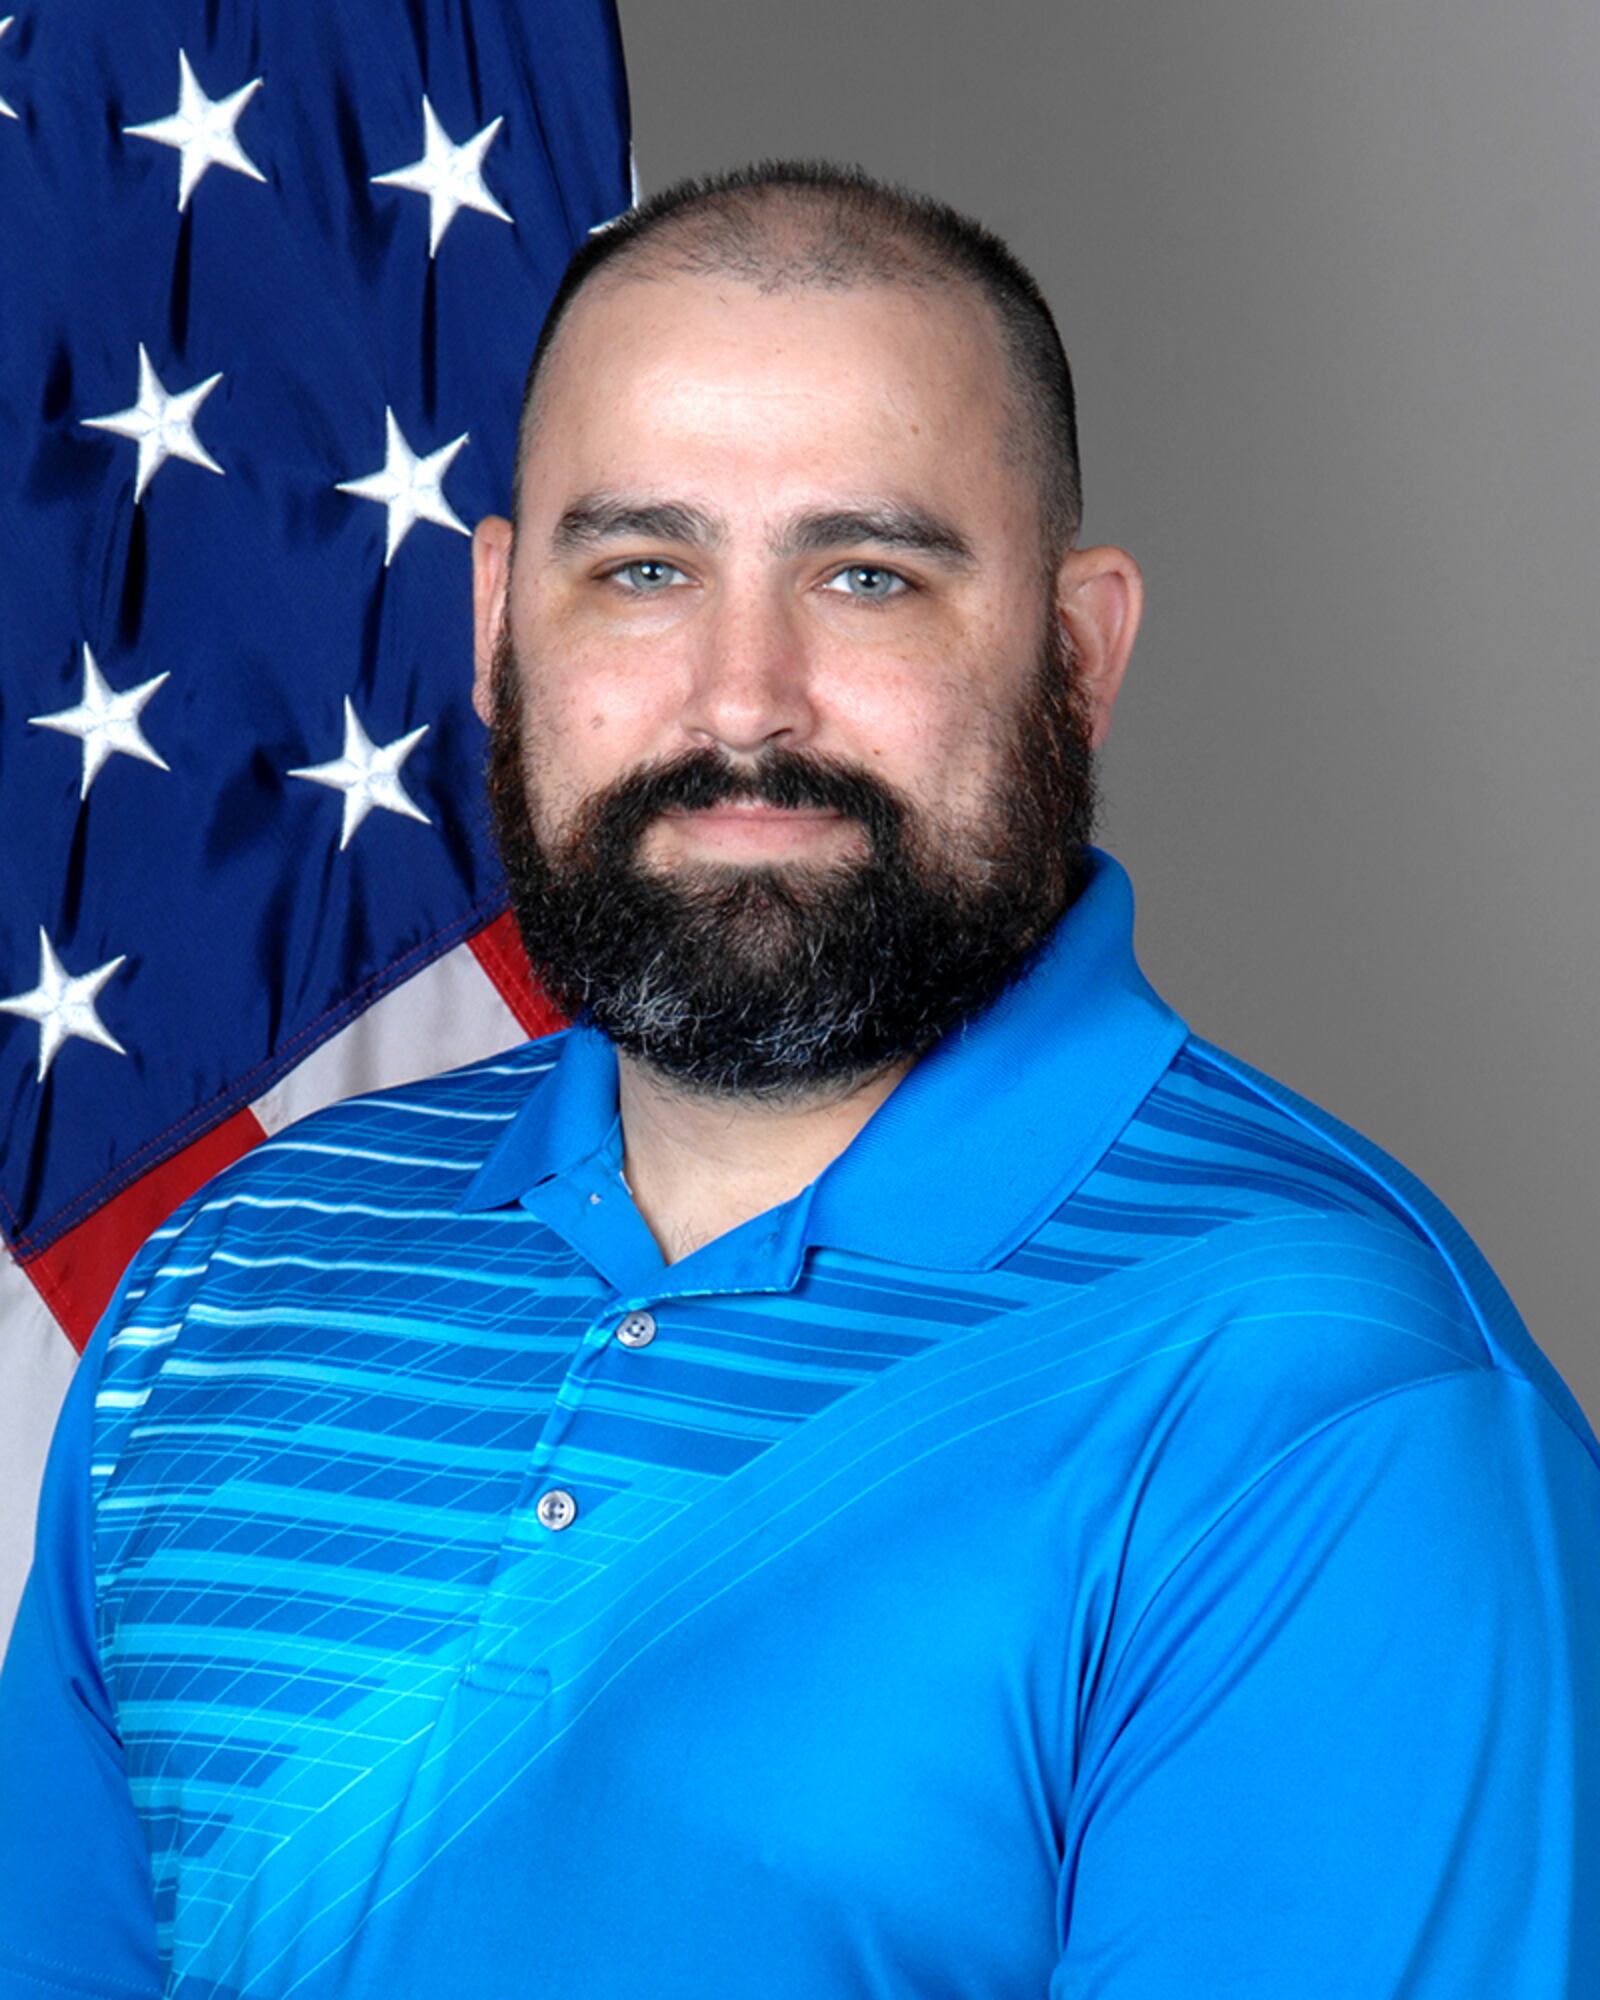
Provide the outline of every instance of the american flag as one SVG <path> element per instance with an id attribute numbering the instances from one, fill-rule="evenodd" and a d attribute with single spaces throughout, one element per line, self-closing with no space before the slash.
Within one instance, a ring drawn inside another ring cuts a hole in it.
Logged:
<path id="1" fill-rule="evenodd" d="M 6 1123 L 0 1196 L 0 1644 L 22 1583 L 43 1450 L 72 1364 L 137 1243 L 190 1191 L 269 1132 L 335 1098 L 476 1058 L 554 1025 L 516 945 L 481 803 L 481 731 L 469 708 L 469 523 L 506 505 L 520 384 L 542 314 L 571 251 L 630 202 L 629 115 L 612 0 L 141 0 L 28 0 L 0 21 L 0 1093 Z"/>

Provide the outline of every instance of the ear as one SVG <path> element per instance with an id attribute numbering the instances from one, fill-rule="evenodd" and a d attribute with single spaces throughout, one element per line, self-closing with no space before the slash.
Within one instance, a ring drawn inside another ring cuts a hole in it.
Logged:
<path id="1" fill-rule="evenodd" d="M 1143 609 L 1143 579 L 1134 557 L 1118 547 L 1106 546 L 1068 552 L 1057 573 L 1056 607 L 1076 655 L 1079 684 L 1092 722 L 1091 744 L 1098 750 L 1109 733 L 1112 712 L 1135 641 Z"/>
<path id="2" fill-rule="evenodd" d="M 472 536 L 474 647 L 474 675 L 472 697 L 475 712 L 487 726 L 492 717 L 492 677 L 495 647 L 505 612 L 510 580 L 513 539 L 512 525 L 506 518 L 490 515 L 479 522 Z"/>

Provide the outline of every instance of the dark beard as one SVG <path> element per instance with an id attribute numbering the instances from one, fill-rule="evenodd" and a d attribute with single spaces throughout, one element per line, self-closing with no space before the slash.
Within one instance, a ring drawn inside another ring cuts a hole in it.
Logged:
<path id="1" fill-rule="evenodd" d="M 704 1092 L 775 1099 L 835 1088 L 915 1057 L 990 1005 L 1024 970 L 1084 885 L 1097 802 L 1089 737 L 1064 639 L 1052 616 L 1032 684 L 1013 723 L 983 824 L 967 828 L 921 812 L 878 779 L 826 757 L 770 747 L 745 767 L 711 748 L 641 769 L 587 800 L 562 840 L 548 849 L 538 838 L 523 743 L 521 677 L 504 627 L 496 651 L 487 791 L 512 908 L 530 960 L 553 1000 L 570 1018 L 591 1020 L 619 1048 L 668 1079 Z M 660 813 L 756 799 L 778 806 L 838 809 L 866 835 L 867 856 L 823 865 L 682 865 L 661 873 L 640 868 L 637 847 Z"/>

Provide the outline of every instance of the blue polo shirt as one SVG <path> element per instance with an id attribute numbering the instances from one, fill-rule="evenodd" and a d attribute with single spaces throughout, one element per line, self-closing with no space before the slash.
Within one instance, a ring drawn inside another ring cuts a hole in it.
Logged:
<path id="1" fill-rule="evenodd" d="M 216 1180 L 141 1252 L 81 1365 L 52 1448 L 34 1568 L 0 1685 L 0 1995 L 198 2000 L 555 1999 L 1175 2000 L 1178 1995 L 1540 2000 L 1600 1993 L 1600 1444 L 1469 1240 L 1405 1170 L 1293 1094 L 1189 1034 L 1136 969 L 1127 877 L 1101 854 L 1090 886 L 1026 979 L 918 1065 L 812 1187 L 668 1266 L 622 1183 L 614 1053 L 590 1030 L 306 1120 Z"/>

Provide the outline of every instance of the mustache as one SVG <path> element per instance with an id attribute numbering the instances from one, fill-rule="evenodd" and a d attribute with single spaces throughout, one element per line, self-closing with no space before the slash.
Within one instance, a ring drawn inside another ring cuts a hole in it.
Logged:
<path id="1" fill-rule="evenodd" d="M 702 811 L 726 803 L 761 803 L 784 809 L 814 808 L 834 811 L 861 824 L 875 843 L 888 850 L 900 842 L 906 811 L 890 788 L 875 777 L 820 756 L 775 747 L 764 750 L 752 764 L 740 764 L 715 749 L 697 750 L 635 772 L 589 802 L 581 816 L 585 824 L 573 832 L 580 841 L 600 836 L 609 843 L 631 842 L 663 811 Z"/>

